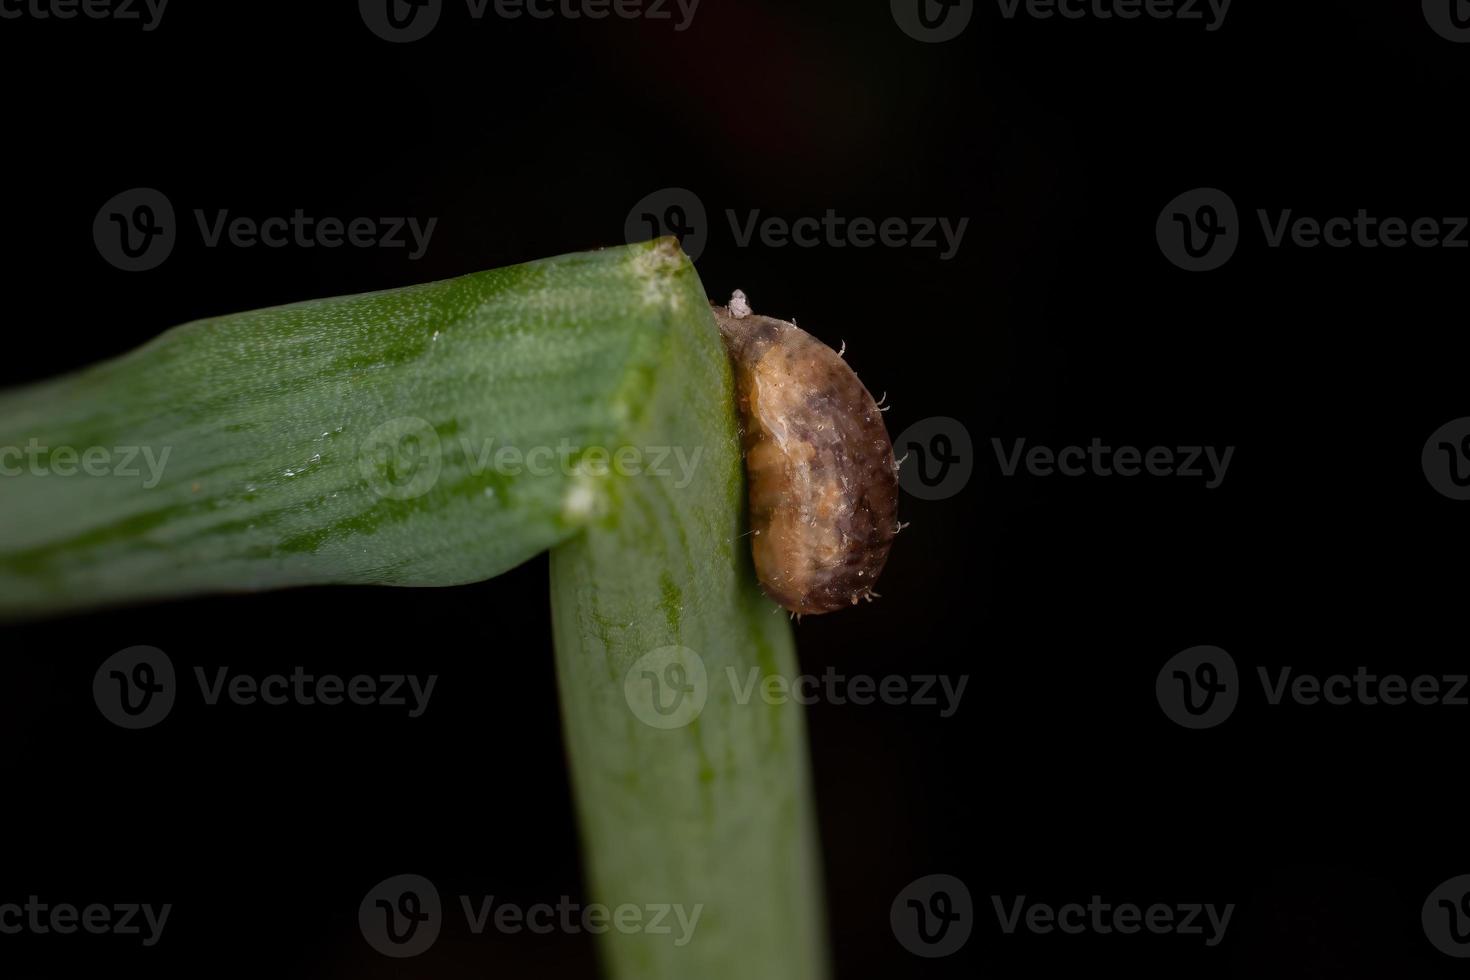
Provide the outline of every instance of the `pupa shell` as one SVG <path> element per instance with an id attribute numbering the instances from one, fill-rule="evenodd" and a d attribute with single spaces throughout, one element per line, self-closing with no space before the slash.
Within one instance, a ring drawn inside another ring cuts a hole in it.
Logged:
<path id="1" fill-rule="evenodd" d="M 761 587 L 773 599 L 796 614 L 827 613 L 875 596 L 873 586 L 882 569 L 899 526 L 897 520 L 898 483 L 892 445 L 876 402 L 839 353 L 789 322 L 753 314 L 739 290 L 728 305 L 712 307 L 733 366 L 748 481 L 752 556 Z"/>

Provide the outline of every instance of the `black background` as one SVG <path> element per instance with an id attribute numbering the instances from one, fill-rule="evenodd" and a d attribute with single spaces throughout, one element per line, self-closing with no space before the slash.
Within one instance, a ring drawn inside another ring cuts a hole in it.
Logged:
<path id="1" fill-rule="evenodd" d="M 1463 508 L 1430 488 L 1419 455 L 1431 431 L 1465 413 L 1464 250 L 1267 247 L 1255 211 L 1417 218 L 1469 214 L 1463 132 L 1470 49 L 1435 35 L 1416 3 L 1235 3 L 1218 32 L 1198 22 L 1005 19 L 986 1 L 957 40 L 923 45 L 899 30 L 886 4 L 703 0 L 688 31 L 668 21 L 471 20 L 454 0 L 428 39 L 394 46 L 370 34 L 353 3 L 175 3 L 153 33 L 121 22 L 0 20 L 5 146 L 5 339 L 0 384 L 33 381 L 126 351 L 175 323 L 278 303 L 404 285 L 622 241 L 630 207 L 658 188 L 689 187 L 708 210 L 708 242 L 696 265 L 711 297 L 743 287 L 759 312 L 793 318 L 847 355 L 872 390 L 890 392 L 892 434 L 933 415 L 959 418 L 974 443 L 975 475 L 960 494 L 934 503 L 910 497 L 878 603 L 796 626 L 804 671 L 969 677 L 960 709 L 815 703 L 808 712 L 836 972 L 839 977 L 1043 976 L 1088 967 L 1151 976 L 1453 976 L 1462 968 L 1427 942 L 1418 915 L 1431 888 L 1470 869 L 1460 831 L 1466 707 L 1267 706 L 1254 671 L 1463 673 Z M 490 583 L 445 590 L 317 589 L 159 604 L 4 627 L 2 900 L 173 902 L 175 911 L 157 948 L 114 937 L 0 937 L 0 975 L 45 978 L 122 967 L 165 975 L 363 977 L 595 976 L 595 946 L 588 935 L 446 935 L 418 960 L 384 960 L 357 933 L 356 903 L 378 879 L 411 870 L 447 894 L 493 894 L 523 904 L 584 895 L 554 687 L 544 558 Z M 100 660 L 134 643 L 161 646 L 180 667 L 440 674 L 431 710 L 416 721 L 366 708 L 212 709 L 183 704 L 157 729 L 126 733 L 99 716 L 89 690 Z M 402 249 L 204 248 L 192 209 L 265 217 L 300 209 L 314 216 L 438 216 L 428 254 L 410 262 Z M 1196 937 L 1003 934 L 990 896 L 1057 903 L 1236 902 L 1223 944 Z M 1062 447 L 1096 438 L 1113 445 L 1237 447 L 1220 488 L 1197 479 L 1002 476 L 990 440 Z M 793 218 L 831 210 L 847 217 L 970 218 L 956 257 L 923 248 L 737 245 L 725 211 Z M 1200 643 L 1228 649 L 1246 679 L 1240 708 L 1219 728 L 1186 732 L 1160 711 L 1153 681 L 1169 656 Z M 158 270 L 126 274 L 100 258 L 90 228 L 103 201 L 137 185 L 163 190 L 183 219 L 179 246 Z M 893 938 L 888 904 L 907 883 L 931 872 L 959 876 L 975 898 L 975 934 L 955 956 L 919 960 Z M 1221 270 L 1188 274 L 1161 255 L 1154 220 L 1173 196 L 1200 185 L 1226 190 L 1240 211 L 1243 241 Z"/>

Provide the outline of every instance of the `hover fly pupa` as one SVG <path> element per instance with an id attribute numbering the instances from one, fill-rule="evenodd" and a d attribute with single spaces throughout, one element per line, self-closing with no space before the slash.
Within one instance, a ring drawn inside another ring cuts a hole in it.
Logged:
<path id="1" fill-rule="evenodd" d="M 735 291 L 728 305 L 712 307 L 733 366 L 748 482 L 752 552 L 756 571 L 765 593 L 795 614 L 828 613 L 874 597 L 873 586 L 883 567 L 897 531 L 897 468 L 882 414 L 871 395 L 838 353 L 792 323 L 753 314 L 743 292 Z"/>

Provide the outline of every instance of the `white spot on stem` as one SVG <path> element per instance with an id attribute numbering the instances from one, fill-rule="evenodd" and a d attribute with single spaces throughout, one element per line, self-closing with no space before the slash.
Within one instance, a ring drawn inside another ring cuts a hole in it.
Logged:
<path id="1" fill-rule="evenodd" d="M 733 318 L 740 319 L 751 315 L 752 310 L 743 291 L 737 289 L 732 294 L 728 306 L 729 313 Z"/>

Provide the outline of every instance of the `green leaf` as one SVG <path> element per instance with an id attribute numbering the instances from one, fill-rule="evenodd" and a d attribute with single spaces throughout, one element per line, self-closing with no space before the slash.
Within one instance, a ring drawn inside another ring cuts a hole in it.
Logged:
<path id="1" fill-rule="evenodd" d="M 186 324 L 125 357 L 0 398 L 0 612 L 19 613 L 191 592 L 331 583 L 447 585 L 490 578 L 563 540 L 587 522 L 585 493 L 575 493 L 577 462 L 589 446 L 614 447 L 647 396 L 651 344 L 668 312 L 649 289 L 644 269 L 658 252 L 648 245 L 561 257 L 404 289 L 300 303 Z M 536 449 L 563 454 L 536 474 L 498 463 L 495 452 L 527 454 Z"/>
<path id="2" fill-rule="evenodd" d="M 552 597 L 561 697 L 593 889 L 609 905 L 683 904 L 689 917 L 701 906 L 692 941 L 678 947 L 673 936 L 611 932 L 603 946 L 614 977 L 807 980 L 825 976 L 826 966 L 803 716 L 797 702 L 767 703 L 760 692 L 768 677 L 794 680 L 796 666 L 788 616 L 759 592 L 743 533 L 744 491 L 731 373 L 705 295 L 686 260 L 678 255 L 660 286 L 671 314 L 658 336 L 646 399 L 630 432 L 632 444 L 672 447 L 672 455 L 700 458 L 691 480 L 646 474 L 619 481 L 616 506 L 606 518 L 552 551 Z"/>
<path id="3" fill-rule="evenodd" d="M 131 354 L 51 382 L 0 394 L 0 617 L 27 616 L 152 597 L 333 583 L 433 586 L 486 580 L 550 547 L 559 686 L 594 900 L 609 906 L 674 906 L 662 931 L 608 929 L 602 947 L 612 976 L 645 980 L 820 979 L 827 971 L 804 728 L 797 703 L 761 697 L 765 678 L 794 679 L 796 664 L 787 617 L 758 592 L 744 542 L 742 473 L 729 367 L 698 276 L 671 238 L 551 259 L 437 283 L 225 316 L 180 326 Z"/>

